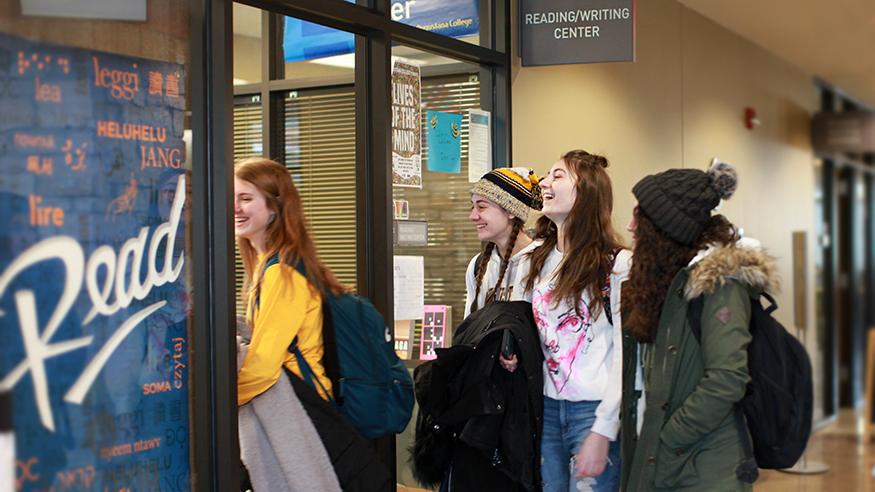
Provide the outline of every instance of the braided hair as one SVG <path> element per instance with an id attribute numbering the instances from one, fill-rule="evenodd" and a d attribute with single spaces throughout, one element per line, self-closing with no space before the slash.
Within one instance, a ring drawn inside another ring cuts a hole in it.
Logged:
<path id="1" fill-rule="evenodd" d="M 484 301 L 484 305 L 488 304 L 494 301 L 497 293 L 504 279 L 511 255 L 515 246 L 518 235 L 523 229 L 525 222 L 516 216 L 511 220 L 512 228 L 507 245 L 502 255 L 502 259 L 499 276 L 495 286 Z M 475 292 L 472 302 L 470 312 L 472 313 L 483 306 L 478 306 L 478 300 L 483 278 L 493 251 L 496 247 L 495 243 L 490 241 L 485 244 L 481 252 L 474 270 L 475 276 Z"/>

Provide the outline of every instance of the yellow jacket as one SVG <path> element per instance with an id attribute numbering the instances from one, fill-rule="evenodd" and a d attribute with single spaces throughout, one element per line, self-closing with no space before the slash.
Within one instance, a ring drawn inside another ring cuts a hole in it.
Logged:
<path id="1" fill-rule="evenodd" d="M 297 335 L 300 352 L 326 390 L 331 392 L 331 385 L 321 361 L 324 348 L 322 334 L 322 302 L 320 293 L 311 289 L 308 280 L 290 265 L 274 264 L 265 270 L 258 307 L 248 302 L 247 317 L 252 326 L 252 340 L 242 367 L 238 373 L 238 405 L 242 405 L 268 389 L 277 381 L 284 366 L 299 376 L 303 375 L 294 355 L 288 352 L 288 347 Z M 328 398 L 317 386 L 317 390 L 323 398 Z M 263 258 L 259 258 L 259 265 L 263 264 Z"/>

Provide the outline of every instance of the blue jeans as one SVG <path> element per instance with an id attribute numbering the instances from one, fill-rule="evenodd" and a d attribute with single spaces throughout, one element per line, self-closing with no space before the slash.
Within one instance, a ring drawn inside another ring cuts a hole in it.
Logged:
<path id="1" fill-rule="evenodd" d="M 596 492 L 614 492 L 619 490 L 620 470 L 620 440 L 611 441 L 608 454 L 609 461 L 603 473 L 596 477 L 587 477 L 579 480 L 574 478 L 574 458 L 595 421 L 595 411 L 600 401 L 584 401 L 576 402 L 552 399 L 544 396 L 543 429 L 541 443 L 542 464 L 541 469 L 544 492 L 582 492 L 590 490 Z"/>

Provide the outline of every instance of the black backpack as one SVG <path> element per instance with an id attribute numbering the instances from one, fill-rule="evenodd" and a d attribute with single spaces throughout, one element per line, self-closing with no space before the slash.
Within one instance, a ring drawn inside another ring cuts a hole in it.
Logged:
<path id="1" fill-rule="evenodd" d="M 803 345 L 782 326 L 771 314 L 777 309 L 777 302 L 768 293 L 760 295 L 772 304 L 765 309 L 759 299 L 751 299 L 750 330 L 752 337 L 748 350 L 748 366 L 751 378 L 744 397 L 736 405 L 734 413 L 747 460 L 737 472 L 740 478 L 751 483 L 757 476 L 756 467 L 767 469 L 780 469 L 792 467 L 801 457 L 806 447 L 812 427 L 813 401 L 812 371 L 809 357 Z M 690 301 L 688 315 L 692 330 L 697 340 L 701 342 L 701 324 L 704 300 L 701 296 Z M 750 436 L 750 441 L 744 428 L 745 420 Z"/>

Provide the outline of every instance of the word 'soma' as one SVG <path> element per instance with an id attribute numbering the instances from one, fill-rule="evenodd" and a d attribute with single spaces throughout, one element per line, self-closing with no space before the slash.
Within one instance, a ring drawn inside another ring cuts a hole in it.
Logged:
<path id="1" fill-rule="evenodd" d="M 76 240 L 68 236 L 57 236 L 45 239 L 20 254 L 7 268 L 0 277 L 0 299 L 16 276 L 31 267 L 45 261 L 62 260 L 66 272 L 63 291 L 43 330 L 38 326 L 38 309 L 33 289 L 18 289 L 13 294 L 26 357 L 0 381 L 0 391 L 10 391 L 28 371 L 32 378 L 36 402 L 42 424 L 51 431 L 55 430 L 49 396 L 45 360 L 90 345 L 93 337 L 87 336 L 56 343 L 50 341 L 73 306 L 82 288 L 83 280 L 90 300 L 93 306 L 82 322 L 83 327 L 99 315 L 110 316 L 127 307 L 135 300 L 141 300 L 147 297 L 153 288 L 176 281 L 182 270 L 185 255 L 180 255 L 176 264 L 172 264 L 175 241 L 185 198 L 185 178 L 182 174 L 178 179 L 169 219 L 156 228 L 148 245 L 147 274 L 141 283 L 140 273 L 147 247 L 148 227 L 143 227 L 138 235 L 127 240 L 117 254 L 110 246 L 104 245 L 97 248 L 85 262 L 83 249 Z M 81 404 L 92 384 L 113 353 L 127 336 L 139 323 L 165 305 L 167 301 L 160 301 L 145 307 L 128 318 L 108 339 L 84 369 L 63 399 L 70 403 Z M 158 269 L 159 249 L 164 241 L 162 269 Z M 102 285 L 98 276 L 100 270 L 105 270 Z M 1 310 L 0 317 L 6 316 Z"/>

